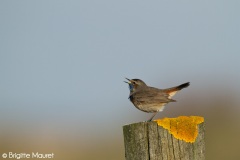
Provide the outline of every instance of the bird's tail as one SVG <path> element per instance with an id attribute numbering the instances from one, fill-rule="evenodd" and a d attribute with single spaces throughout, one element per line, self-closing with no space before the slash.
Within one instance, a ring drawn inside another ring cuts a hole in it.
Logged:
<path id="1" fill-rule="evenodd" d="M 189 82 L 182 84 L 174 88 L 176 88 L 176 90 L 180 90 L 189 86 L 190 84 L 190 82 Z"/>
<path id="2" fill-rule="evenodd" d="M 164 93 L 165 91 L 168 95 L 169 93 L 169 98 L 170 98 L 175 95 L 178 91 L 189 86 L 191 84 L 188 82 L 183 84 L 182 84 L 178 86 L 166 89 L 164 89 Z"/>

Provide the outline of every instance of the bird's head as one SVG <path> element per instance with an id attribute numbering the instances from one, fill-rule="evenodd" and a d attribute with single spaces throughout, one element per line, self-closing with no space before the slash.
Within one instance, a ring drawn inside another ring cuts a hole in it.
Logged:
<path id="1" fill-rule="evenodd" d="M 129 81 L 124 81 L 124 82 L 129 84 L 129 88 L 130 92 L 134 92 L 138 89 L 142 87 L 148 86 L 145 84 L 146 83 L 139 79 L 131 79 L 125 78 Z"/>

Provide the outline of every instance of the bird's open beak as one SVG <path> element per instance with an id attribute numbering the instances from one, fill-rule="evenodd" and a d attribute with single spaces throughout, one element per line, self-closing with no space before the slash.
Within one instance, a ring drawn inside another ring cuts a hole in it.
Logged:
<path id="1" fill-rule="evenodd" d="M 123 82 L 130 84 L 131 84 L 131 80 L 127 78 L 126 79 L 130 82 L 125 81 Z"/>

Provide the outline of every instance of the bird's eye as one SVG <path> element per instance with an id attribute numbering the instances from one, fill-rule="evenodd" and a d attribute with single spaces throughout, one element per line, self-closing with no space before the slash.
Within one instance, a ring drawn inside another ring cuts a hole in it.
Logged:
<path id="1" fill-rule="evenodd" d="M 137 83 L 133 81 L 132 84 L 135 85 Z"/>

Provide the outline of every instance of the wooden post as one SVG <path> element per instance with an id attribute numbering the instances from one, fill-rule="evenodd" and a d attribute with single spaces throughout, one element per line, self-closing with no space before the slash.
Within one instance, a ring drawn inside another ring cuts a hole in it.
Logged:
<path id="1" fill-rule="evenodd" d="M 177 139 L 171 134 L 170 134 L 168 130 L 163 128 L 163 127 L 158 125 L 155 121 L 151 122 L 142 122 L 123 126 L 124 139 L 125 149 L 125 156 L 126 160 L 205 160 L 205 152 L 204 131 L 205 133 L 204 123 L 198 124 L 198 135 L 196 139 L 193 143 L 186 142 L 182 140 Z"/>

